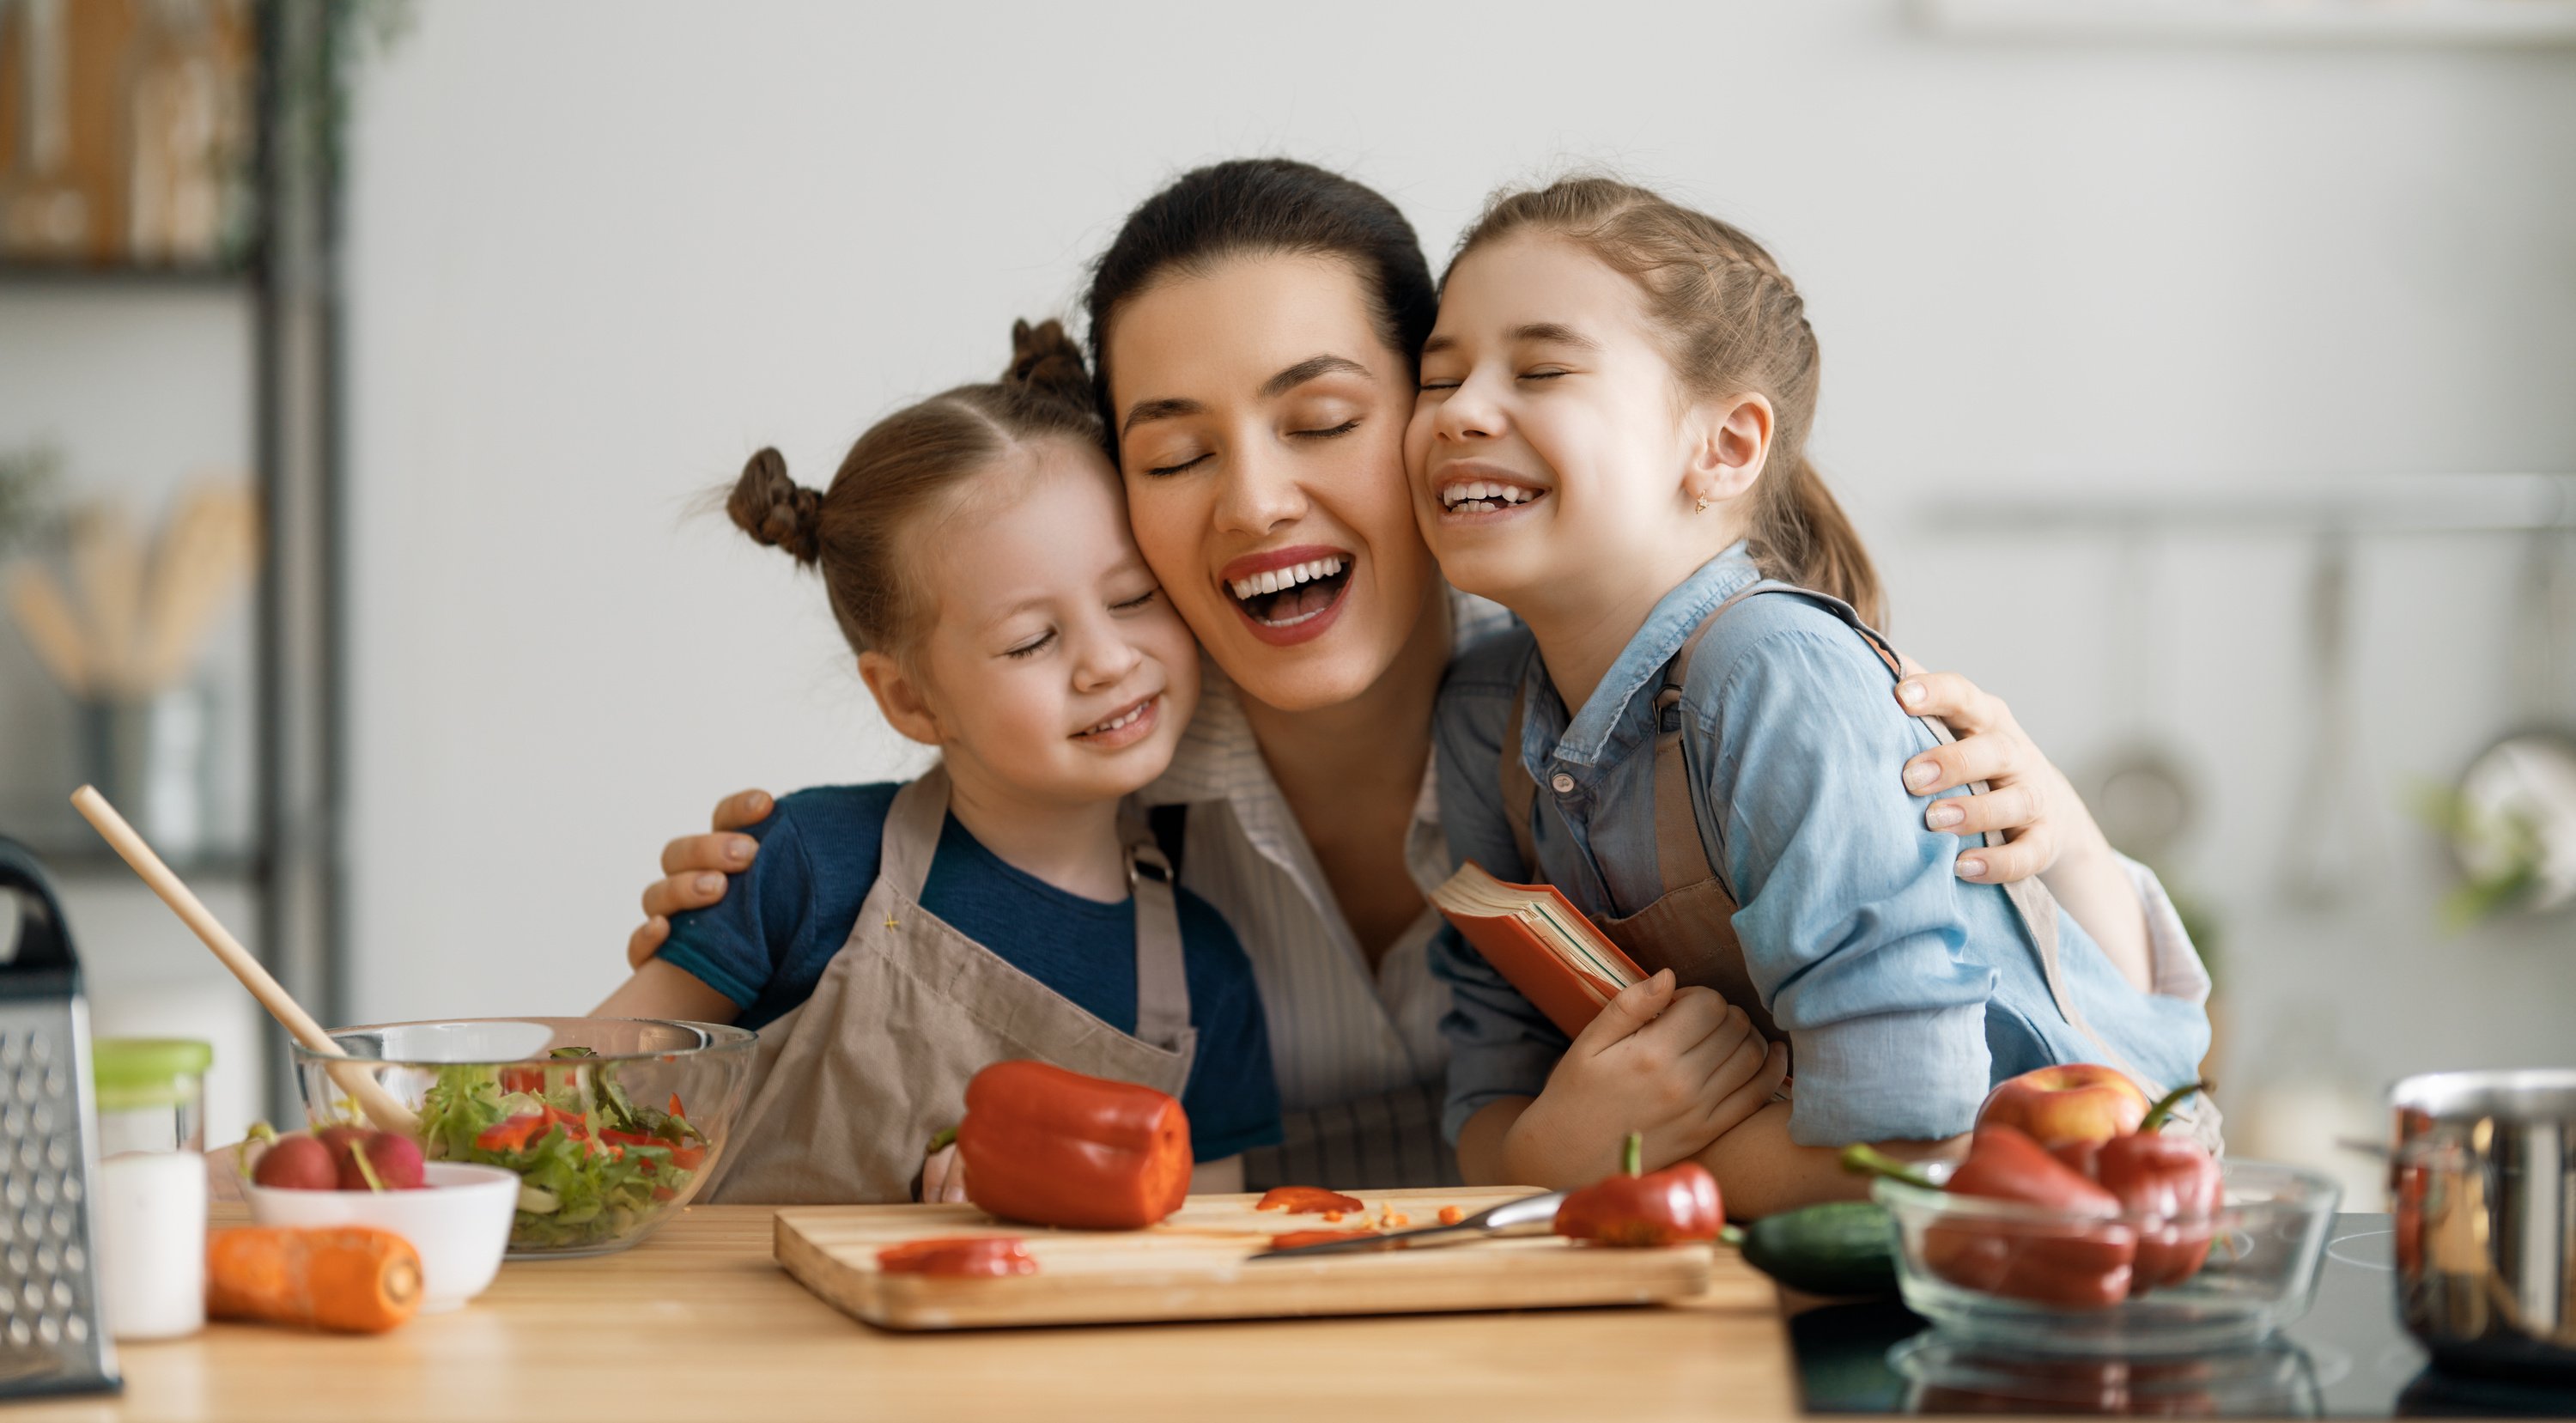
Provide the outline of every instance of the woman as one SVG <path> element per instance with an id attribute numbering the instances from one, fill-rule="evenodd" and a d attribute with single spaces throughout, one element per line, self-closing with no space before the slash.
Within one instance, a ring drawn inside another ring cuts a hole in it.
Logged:
<path id="1" fill-rule="evenodd" d="M 1385 198 L 1347 178 L 1289 160 L 1257 159 L 1193 170 L 1137 208 L 1099 262 L 1086 303 L 1094 363 L 1137 542 L 1212 663 L 1199 712 L 1169 770 L 1142 794 L 1189 887 L 1225 913 L 1251 957 L 1263 995 L 1286 1123 L 1282 1146 L 1246 1156 L 1249 1184 L 1430 1185 L 1457 1181 L 1456 1158 L 1439 1136 L 1448 988 L 1427 971 L 1428 947 L 1446 928 L 1423 896 L 1451 872 L 1433 792 L 1432 709 L 1449 658 L 1505 625 L 1499 610 L 1446 589 L 1416 529 L 1407 491 L 1402 437 L 1415 400 L 1416 356 L 1436 314 L 1435 285 L 1412 228 Z M 1931 673 L 1898 686 L 1908 711 L 1947 718 L 1961 739 L 1887 771 L 1919 795 L 1986 779 L 1990 793 L 1937 804 L 1966 818 L 1934 828 L 2014 838 L 1958 860 L 1961 877 L 1991 883 L 2037 875 L 2078 892 L 2110 850 L 2073 791 L 1996 701 L 1957 676 Z M 770 797 L 751 790 L 718 806 L 714 833 L 672 840 L 629 947 L 630 962 L 650 957 L 667 933 L 667 915 L 714 903 L 755 846 L 736 830 L 769 814 Z M 2068 910 L 2100 936 L 2182 933 L 2153 878 L 2136 870 L 2134 898 L 2068 898 Z M 1778 1075 L 1737 1008 L 1695 1026 L 1727 1058 L 1729 1093 L 1767 1099 Z"/>

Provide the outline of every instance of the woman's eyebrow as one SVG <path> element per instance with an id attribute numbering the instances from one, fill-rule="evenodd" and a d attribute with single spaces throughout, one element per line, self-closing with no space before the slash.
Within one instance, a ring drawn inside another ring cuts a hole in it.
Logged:
<path id="1" fill-rule="evenodd" d="M 1198 401 L 1182 398 L 1169 398 L 1141 402 L 1130 408 L 1120 427 L 1120 435 L 1125 435 L 1141 424 L 1159 420 L 1176 418 L 1202 413 L 1205 407 Z"/>
<path id="2" fill-rule="evenodd" d="M 1331 354 L 1320 354 L 1294 364 L 1273 375 L 1260 389 L 1259 396 L 1264 399 L 1274 398 L 1310 381 L 1329 374 L 1349 373 L 1366 378 L 1371 375 L 1366 367 L 1348 358 Z"/>

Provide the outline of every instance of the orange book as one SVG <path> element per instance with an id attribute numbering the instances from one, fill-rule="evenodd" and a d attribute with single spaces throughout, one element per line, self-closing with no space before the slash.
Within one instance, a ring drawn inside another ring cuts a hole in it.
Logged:
<path id="1" fill-rule="evenodd" d="M 1501 881 L 1469 861 L 1431 895 L 1432 901 L 1500 973 L 1569 1037 L 1579 1033 L 1619 990 L 1647 976 L 1554 887 Z"/>

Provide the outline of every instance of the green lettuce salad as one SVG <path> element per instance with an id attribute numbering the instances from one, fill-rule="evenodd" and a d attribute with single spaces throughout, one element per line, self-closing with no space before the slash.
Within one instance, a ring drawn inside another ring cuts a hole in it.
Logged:
<path id="1" fill-rule="evenodd" d="M 522 1186 L 510 1244 L 521 1251 L 571 1250 L 612 1243 L 686 1193 L 707 1156 L 707 1137 L 688 1121 L 677 1094 L 662 1107 L 631 1102 L 616 1080 L 615 1064 L 582 1062 L 596 1054 L 585 1048 L 561 1048 L 550 1055 L 557 1065 L 502 1066 L 462 1064 L 443 1067 L 421 1101 L 422 1139 L 427 1157 L 503 1167 L 519 1175 Z"/>

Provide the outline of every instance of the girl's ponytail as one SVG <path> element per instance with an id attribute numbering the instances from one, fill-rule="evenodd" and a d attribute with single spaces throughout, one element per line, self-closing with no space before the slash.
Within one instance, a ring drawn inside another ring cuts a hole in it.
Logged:
<path id="1" fill-rule="evenodd" d="M 1001 380 L 1002 385 L 1017 387 L 1088 410 L 1094 398 L 1094 387 L 1081 349 L 1057 320 L 1049 319 L 1033 327 L 1025 319 L 1013 323 L 1013 357 Z"/>
<path id="2" fill-rule="evenodd" d="M 1764 483 L 1779 482 L 1773 497 L 1760 501 L 1749 541 L 1757 563 L 1770 573 L 1850 604 L 1869 626 L 1884 631 L 1887 611 L 1882 586 L 1870 557 L 1852 522 L 1806 457 L 1800 453 L 1786 469 L 1775 468 L 1764 475 Z"/>
<path id="3" fill-rule="evenodd" d="M 782 548 L 803 565 L 812 566 L 820 556 L 821 492 L 797 484 L 788 474 L 783 456 L 773 447 L 764 447 L 751 456 L 727 499 L 726 509 L 733 522 L 759 544 Z"/>

